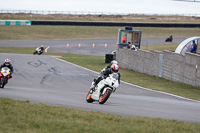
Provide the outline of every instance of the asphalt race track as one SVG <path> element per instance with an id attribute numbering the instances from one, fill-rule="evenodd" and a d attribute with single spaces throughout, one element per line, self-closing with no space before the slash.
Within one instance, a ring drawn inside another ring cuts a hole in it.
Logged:
<path id="1" fill-rule="evenodd" d="M 42 45 L 46 46 L 44 47 L 51 46 L 49 47 L 48 52 L 70 53 L 80 54 L 93 55 L 105 56 L 105 54 L 109 54 L 113 51 L 117 49 L 117 38 L 97 38 L 95 39 L 76 39 L 56 40 L 12 40 L 6 41 L 8 40 L 2 41 L 0 41 L 0 47 L 38 47 Z M 166 43 L 165 42 L 166 37 L 142 37 L 141 44 L 148 47 L 149 45 L 156 44 L 167 44 L 170 42 Z M 179 43 L 188 37 L 174 37 L 172 44 L 173 43 Z M 69 43 L 69 48 L 67 48 L 67 43 Z M 95 48 L 92 48 L 94 42 L 95 46 Z M 107 43 L 107 48 L 105 48 L 105 43 Z M 79 42 L 81 47 L 79 48 L 78 49 L 79 44 Z"/>
<path id="2" fill-rule="evenodd" d="M 14 54 L 0 53 L 0 62 L 2 63 L 5 58 L 9 58 L 11 60 L 14 67 L 14 71 L 13 78 L 9 80 L 9 82 L 4 89 L 0 89 L 0 97 L 6 97 L 11 98 L 17 100 L 21 100 L 25 101 L 28 100 L 35 103 L 43 103 L 53 105 L 63 106 L 85 110 L 100 111 L 100 112 L 116 114 L 127 116 L 139 116 L 144 117 L 159 118 L 189 122 L 200 123 L 200 102 L 182 98 L 168 94 L 163 93 L 150 90 L 139 87 L 122 82 L 120 86 L 116 92 L 111 95 L 107 102 L 103 105 L 99 105 L 97 102 L 93 103 L 86 103 L 86 96 L 89 90 L 90 85 L 92 80 L 98 76 L 98 74 L 89 70 L 80 67 L 67 62 L 65 62 L 54 57 L 43 55 L 40 56 L 36 55 Z"/>

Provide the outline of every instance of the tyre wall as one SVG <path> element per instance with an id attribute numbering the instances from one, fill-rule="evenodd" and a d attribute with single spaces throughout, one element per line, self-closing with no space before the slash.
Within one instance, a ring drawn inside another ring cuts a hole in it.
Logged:
<path id="1" fill-rule="evenodd" d="M 120 22 L 95 22 L 79 21 L 31 21 L 32 25 L 66 25 L 83 26 L 121 26 L 125 27 L 123 26 L 141 27 L 200 27 L 200 23 L 132 23 L 122 22 L 124 23 Z"/>

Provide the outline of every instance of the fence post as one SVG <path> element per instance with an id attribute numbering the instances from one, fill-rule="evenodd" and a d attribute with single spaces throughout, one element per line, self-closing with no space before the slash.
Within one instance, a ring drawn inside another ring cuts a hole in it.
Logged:
<path id="1" fill-rule="evenodd" d="M 160 54 L 159 59 L 159 77 L 162 77 L 162 70 L 163 58 L 163 54 Z"/>

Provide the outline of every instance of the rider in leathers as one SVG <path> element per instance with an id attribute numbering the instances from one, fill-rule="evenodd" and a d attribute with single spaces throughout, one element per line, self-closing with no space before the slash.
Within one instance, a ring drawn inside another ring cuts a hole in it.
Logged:
<path id="1" fill-rule="evenodd" d="M 7 58 L 6 58 L 4 63 L 0 66 L 0 70 L 4 67 L 8 67 L 10 70 L 10 78 L 12 78 L 13 69 L 13 65 L 11 64 L 9 59 Z"/>
<path id="2" fill-rule="evenodd" d="M 106 69 L 111 68 L 112 63 L 113 64 L 117 64 L 118 66 L 118 62 L 116 60 L 112 60 L 111 63 L 101 70 L 101 74 L 103 74 L 103 73 Z"/>
<path id="3" fill-rule="evenodd" d="M 105 69 L 102 73 L 101 71 L 101 76 L 98 77 L 98 79 L 94 79 L 93 85 L 91 87 L 92 91 L 98 83 L 102 80 L 107 78 L 110 74 L 115 73 L 117 73 L 119 76 L 119 77 L 118 81 L 120 85 L 120 75 L 119 71 L 118 73 L 119 67 L 117 64 L 112 64 L 110 68 L 105 68 Z"/>

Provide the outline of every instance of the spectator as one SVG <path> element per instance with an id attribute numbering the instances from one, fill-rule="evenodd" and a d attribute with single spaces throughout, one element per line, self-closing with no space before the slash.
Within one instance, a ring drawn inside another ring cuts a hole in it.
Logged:
<path id="1" fill-rule="evenodd" d="M 128 46 L 125 48 L 132 50 L 136 50 L 138 49 L 134 46 L 136 45 L 134 45 L 130 42 L 128 42 Z"/>
<path id="2" fill-rule="evenodd" d="M 192 45 L 191 49 L 191 53 L 197 53 L 197 44 L 196 44 L 194 39 Z"/>
<path id="3" fill-rule="evenodd" d="M 132 46 L 131 42 L 128 42 L 128 44 L 127 49 L 131 49 L 132 47 Z"/>
<path id="4" fill-rule="evenodd" d="M 126 43 L 126 36 L 125 34 L 122 38 L 122 43 Z"/>

